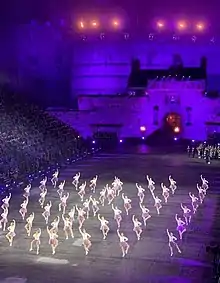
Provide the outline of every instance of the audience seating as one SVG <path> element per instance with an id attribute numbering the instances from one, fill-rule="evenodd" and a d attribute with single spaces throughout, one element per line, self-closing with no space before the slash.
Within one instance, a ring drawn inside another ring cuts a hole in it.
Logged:
<path id="1" fill-rule="evenodd" d="M 1 121 L 0 126 L 0 177 L 2 182 L 10 182 L 19 181 L 19 179 L 28 174 L 33 174 L 51 166 L 58 164 L 60 164 L 75 155 L 80 155 L 82 151 L 85 152 L 85 144 L 83 140 L 77 132 L 54 117 L 51 117 L 48 113 L 37 106 L 28 102 L 24 101 L 16 94 L 3 87 L 0 91 L 0 117 Z"/>

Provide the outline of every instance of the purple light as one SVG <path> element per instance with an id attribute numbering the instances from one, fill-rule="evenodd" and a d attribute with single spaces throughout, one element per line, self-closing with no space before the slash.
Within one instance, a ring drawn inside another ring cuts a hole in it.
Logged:
<path id="1" fill-rule="evenodd" d="M 121 138 L 119 142 L 122 143 L 123 141 Z"/>
<path id="2" fill-rule="evenodd" d="M 196 140 L 192 140 L 193 144 L 195 141 Z"/>
<path id="3" fill-rule="evenodd" d="M 95 144 L 95 140 L 93 140 L 92 143 Z"/>
<path id="4" fill-rule="evenodd" d="M 145 140 L 145 137 L 142 137 L 142 140 Z"/>
<path id="5" fill-rule="evenodd" d="M 141 132 L 145 132 L 146 131 L 146 127 L 145 126 L 141 126 L 140 129 Z"/>
<path id="6" fill-rule="evenodd" d="M 177 141 L 177 138 L 175 136 L 174 140 Z"/>

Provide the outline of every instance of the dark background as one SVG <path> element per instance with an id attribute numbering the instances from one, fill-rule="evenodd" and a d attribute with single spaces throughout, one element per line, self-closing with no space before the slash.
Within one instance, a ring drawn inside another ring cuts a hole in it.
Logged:
<path id="1" fill-rule="evenodd" d="M 153 17 L 157 17 L 174 18 L 180 16 L 186 16 L 191 19 L 195 18 L 203 18 L 208 21 L 214 30 L 219 29 L 219 10 L 220 4 L 218 0 L 210 0 L 212 1 L 205 0 L 201 1 L 197 0 L 190 1 L 190 0 L 179 1 L 169 0 L 156 0 L 152 1 L 142 0 L 131 1 L 121 0 L 45 0 L 3 0 L 0 5 L 0 12 L 1 26 L 6 24 L 27 22 L 34 18 L 41 21 L 52 19 L 55 17 L 69 19 L 73 17 L 77 11 L 89 11 L 93 10 L 95 12 L 113 9 L 119 10 L 121 9 L 126 12 L 130 20 L 136 21 L 137 17 L 141 23 L 146 24 L 147 21 L 151 22 Z"/>

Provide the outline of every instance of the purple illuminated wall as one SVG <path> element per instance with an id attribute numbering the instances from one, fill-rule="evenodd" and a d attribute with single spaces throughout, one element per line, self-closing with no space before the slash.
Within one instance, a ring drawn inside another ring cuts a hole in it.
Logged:
<path id="1" fill-rule="evenodd" d="M 72 47 L 67 37 L 53 27 L 45 25 L 27 25 L 12 29 L 6 34 L 1 44 L 0 51 L 1 66 L 0 69 L 2 80 L 10 80 L 18 88 L 29 92 L 33 97 L 39 101 L 44 101 L 48 105 L 61 105 L 70 97 L 71 89 L 71 77 L 72 67 L 71 63 L 72 53 Z"/>
<path id="2" fill-rule="evenodd" d="M 135 58 L 139 59 L 141 63 L 141 68 L 152 69 L 166 69 L 170 67 L 175 60 L 175 55 L 179 55 L 185 67 L 199 67 L 201 59 L 204 55 L 207 59 L 208 64 L 207 68 L 208 74 L 208 89 L 216 89 L 220 90 L 220 66 L 216 62 L 216 58 L 218 58 L 219 50 L 218 46 L 207 43 L 202 44 L 190 42 L 180 42 L 162 43 L 150 41 L 138 41 L 118 39 L 118 41 L 102 40 L 88 41 L 83 41 L 76 46 L 73 59 L 73 68 L 74 70 L 72 84 L 73 93 L 82 94 L 108 94 L 120 92 L 126 88 L 131 66 L 131 60 Z"/>
<path id="3" fill-rule="evenodd" d="M 1 81 L 5 81 L 10 80 L 18 87 L 26 90 L 39 100 L 46 101 L 48 106 L 65 105 L 72 106 L 72 102 L 78 94 L 114 94 L 122 91 L 126 88 L 132 59 L 135 58 L 140 58 L 142 68 L 168 68 L 172 63 L 175 54 L 179 54 L 181 57 L 185 66 L 199 66 L 201 57 L 206 55 L 208 63 L 208 79 L 209 89 L 216 89 L 220 90 L 220 66 L 216 62 L 220 52 L 219 46 L 217 42 L 213 44 L 208 42 L 200 43 L 198 42 L 194 43 L 189 39 L 183 39 L 179 42 L 171 39 L 163 43 L 159 43 L 157 39 L 150 41 L 146 38 L 141 40 L 134 40 L 132 37 L 126 40 L 121 36 L 111 40 L 107 34 L 105 39 L 100 40 L 98 32 L 94 39 L 83 41 L 64 28 L 42 24 L 32 24 L 8 30 L 1 34 L 2 41 L 0 47 L 0 77 Z"/>

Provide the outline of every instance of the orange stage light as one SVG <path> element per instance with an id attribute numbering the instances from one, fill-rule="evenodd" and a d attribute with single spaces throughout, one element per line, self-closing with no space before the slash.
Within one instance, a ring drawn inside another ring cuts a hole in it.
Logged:
<path id="1" fill-rule="evenodd" d="M 177 26 L 179 30 L 183 30 L 187 28 L 187 25 L 185 21 L 182 21 L 178 22 Z"/>
<path id="2" fill-rule="evenodd" d="M 85 28 L 85 25 L 83 21 L 81 21 L 79 22 L 79 26 L 81 29 Z"/>
<path id="3" fill-rule="evenodd" d="M 113 26 L 117 27 L 118 25 L 119 27 L 119 22 L 116 20 L 113 21 Z"/>
<path id="4" fill-rule="evenodd" d="M 204 24 L 203 23 L 200 23 L 196 24 L 196 29 L 200 31 L 203 31 L 204 29 Z"/>
<path id="5" fill-rule="evenodd" d="M 179 127 L 175 127 L 174 130 L 175 133 L 179 133 L 180 132 L 180 128 Z"/>
<path id="6" fill-rule="evenodd" d="M 94 20 L 91 22 L 91 26 L 94 28 L 98 27 L 98 22 Z"/>
<path id="7" fill-rule="evenodd" d="M 160 21 L 157 22 L 157 27 L 161 29 L 162 28 L 164 28 L 164 24 L 165 26 L 164 22 Z"/>

